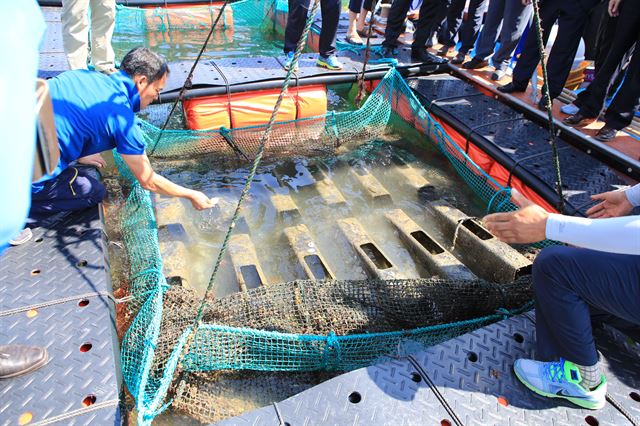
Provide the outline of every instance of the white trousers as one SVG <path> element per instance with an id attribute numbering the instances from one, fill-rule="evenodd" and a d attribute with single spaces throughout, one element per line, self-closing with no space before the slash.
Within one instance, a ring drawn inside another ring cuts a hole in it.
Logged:
<path id="1" fill-rule="evenodd" d="M 87 69 L 89 43 L 89 9 L 91 9 L 91 59 L 96 71 L 106 71 L 114 67 L 114 52 L 111 45 L 111 41 L 115 25 L 115 0 L 63 0 L 62 21 L 63 43 L 70 69 Z"/>

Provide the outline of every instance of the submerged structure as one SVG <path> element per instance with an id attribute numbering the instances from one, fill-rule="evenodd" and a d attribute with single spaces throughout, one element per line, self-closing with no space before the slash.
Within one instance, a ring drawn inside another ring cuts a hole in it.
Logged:
<path id="1" fill-rule="evenodd" d="M 603 332 L 602 345 L 613 378 L 622 369 L 624 377 L 609 385 L 615 401 L 598 415 L 551 404 L 525 392 L 510 374 L 513 358 L 531 354 L 534 341 L 530 275 L 535 248 L 511 247 L 495 239 L 477 218 L 487 212 L 515 210 L 510 194 L 512 187 L 554 212 L 559 204 L 546 129 L 522 112 L 492 97 L 484 89 L 448 74 L 450 67 L 442 62 L 362 65 L 364 52 L 342 51 L 346 70 L 331 75 L 313 67 L 309 58 L 302 55 L 299 74 L 283 71 L 279 59 L 262 56 L 210 59 L 201 64 L 181 105 L 187 129 L 164 130 L 143 120 L 149 155 L 163 174 L 196 178 L 208 194 L 221 198 L 219 206 L 204 214 L 188 213 L 183 205 L 146 193 L 114 153 L 126 199 L 117 209 L 126 273 L 127 303 L 118 303 L 119 326 L 126 325 L 118 358 L 110 333 L 83 341 L 42 372 L 72 384 L 63 360 L 99 350 L 84 397 L 68 391 L 69 401 L 52 398 L 48 412 L 31 403 L 21 406 L 4 390 L 6 424 L 59 421 L 71 424 L 113 424 L 128 410 L 117 410 L 119 363 L 127 392 L 133 396 L 138 424 L 148 424 L 167 410 L 188 415 L 204 423 L 239 424 L 416 424 L 434 421 L 443 424 L 633 424 L 640 409 L 638 348 L 611 333 Z M 62 323 L 90 306 L 100 318 L 114 318 L 116 308 L 107 281 L 106 242 L 96 212 L 51 223 L 58 235 L 47 240 L 47 229 L 39 242 L 58 249 L 85 286 L 105 285 L 85 292 L 76 290 L 15 307 L 8 301 L 2 315 L 36 330 L 39 310 Z M 566 213 L 580 215 L 591 205 L 588 196 L 625 183 L 611 166 L 633 178 L 640 174 L 637 161 L 600 152 L 596 158 L 564 140 L 559 147 Z M 204 24 L 190 20 L 199 15 L 155 6 L 150 9 L 119 8 L 118 26 L 125 35 L 141 23 L 159 26 L 166 41 L 183 30 L 210 26 L 218 6 L 202 5 Z M 330 111 L 331 85 L 359 83 L 368 88 L 363 105 Z M 191 62 L 179 57 L 160 102 L 176 100 Z M 44 266 L 27 274 L 17 262 L 2 267 L 10 277 L 22 272 L 26 291 L 49 279 Z M 282 26 L 287 6 L 275 1 L 260 10 L 260 25 Z M 239 8 L 255 9 L 256 4 L 237 2 L 218 36 L 238 27 Z M 284 82 L 290 86 L 277 114 L 272 110 Z M 199 267 L 191 250 L 199 243 L 208 256 Z M 26 381 L 20 384 L 25 401 L 38 393 Z M 95 245 L 90 259 L 74 250 Z M 11 260 L 25 257 L 26 248 L 8 253 Z M 157 106 L 160 124 L 167 108 Z M 46 11 L 54 23 L 55 10 Z M 322 24 L 316 20 L 312 35 Z"/>

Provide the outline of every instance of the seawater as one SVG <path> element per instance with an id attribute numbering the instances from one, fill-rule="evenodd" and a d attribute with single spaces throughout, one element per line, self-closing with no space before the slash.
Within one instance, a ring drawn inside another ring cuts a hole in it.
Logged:
<path id="1" fill-rule="evenodd" d="M 241 221 L 234 231 L 249 234 L 268 283 L 285 282 L 301 279 L 293 250 L 289 247 L 283 234 L 284 227 L 299 224 L 306 224 L 319 250 L 338 279 L 365 279 L 367 275 L 360 260 L 335 223 L 338 218 L 355 217 L 389 259 L 407 278 L 427 277 L 431 276 L 412 256 L 384 215 L 388 210 L 400 208 L 424 229 L 440 241 L 447 248 L 452 236 L 442 235 L 424 206 L 431 199 L 444 199 L 470 215 L 483 215 L 481 204 L 443 156 L 433 149 L 418 146 L 414 141 L 394 133 L 343 150 L 335 156 L 285 159 L 264 164 L 259 167 L 241 211 Z M 219 207 L 198 213 L 187 201 L 181 201 L 184 205 L 184 217 L 174 219 L 182 223 L 192 242 L 187 246 L 189 258 L 184 262 L 190 266 L 191 284 L 201 295 L 206 287 L 243 185 L 249 173 L 248 167 L 243 167 L 204 171 L 183 168 L 173 162 L 171 167 L 160 168 L 163 175 L 177 183 L 203 191 L 209 196 L 219 198 Z M 372 203 L 367 197 L 364 189 L 352 173 L 352 168 L 364 168 L 381 182 L 392 196 L 392 202 L 382 205 Z M 346 200 L 346 206 L 336 208 L 325 205 L 315 188 L 316 176 L 318 169 L 333 181 Z M 214 295 L 220 299 L 239 290 L 228 254 L 225 258 L 214 285 Z M 429 194 L 421 196 L 405 182 L 398 170 L 398 162 L 408 164 L 420 173 L 433 187 Z M 292 197 L 301 214 L 299 219 L 279 218 L 270 200 L 271 194 L 287 194 Z"/>
<path id="2" fill-rule="evenodd" d="M 203 54 L 203 59 L 217 59 L 227 57 L 273 56 L 281 53 L 283 45 L 282 36 L 278 34 L 272 20 L 267 13 L 272 6 L 272 2 L 261 0 L 248 0 L 228 5 L 233 11 L 233 24 L 225 27 L 220 19 Z M 161 54 L 169 61 L 192 60 L 196 57 L 204 42 L 210 29 L 209 24 L 190 29 L 172 28 L 171 20 L 163 27 L 159 24 L 160 20 L 143 16 L 153 15 L 154 8 L 143 12 L 136 8 L 119 8 L 116 20 L 117 23 L 112 42 L 118 60 L 128 51 L 134 47 L 145 46 Z"/>

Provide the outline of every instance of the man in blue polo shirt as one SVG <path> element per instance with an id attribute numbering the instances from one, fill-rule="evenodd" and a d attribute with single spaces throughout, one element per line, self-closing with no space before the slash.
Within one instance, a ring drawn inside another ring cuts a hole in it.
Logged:
<path id="1" fill-rule="evenodd" d="M 201 192 L 182 187 L 155 173 L 146 155 L 143 134 L 136 122 L 135 112 L 146 107 L 157 98 L 166 81 L 169 70 L 165 60 L 148 49 L 140 47 L 132 50 L 122 60 L 120 71 L 109 76 L 85 70 L 68 71 L 48 81 L 52 100 L 60 152 L 60 160 L 55 172 L 32 185 L 32 202 L 29 216 L 34 221 L 56 212 L 83 209 L 97 204 L 105 197 L 105 187 L 82 167 L 76 167 L 75 163 L 103 167 L 106 163 L 99 153 L 115 148 L 122 157 L 143 188 L 163 195 L 181 197 L 190 200 L 194 208 L 200 210 L 213 207 L 215 202 Z"/>

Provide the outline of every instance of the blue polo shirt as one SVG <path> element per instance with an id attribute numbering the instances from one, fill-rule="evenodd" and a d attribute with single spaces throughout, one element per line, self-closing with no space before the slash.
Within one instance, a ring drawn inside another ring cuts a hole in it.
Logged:
<path id="1" fill-rule="evenodd" d="M 57 176 L 78 158 L 116 148 L 120 154 L 131 155 L 143 154 L 145 150 L 144 135 L 137 122 L 135 114 L 140 108 L 140 96 L 133 80 L 123 71 L 119 71 L 109 76 L 97 72 L 85 70 L 77 70 L 65 72 L 48 81 L 51 96 L 60 151 L 60 159 L 57 167 L 51 175 L 44 177 L 32 185 L 32 189 L 35 193 L 42 189 L 44 182 Z"/>

